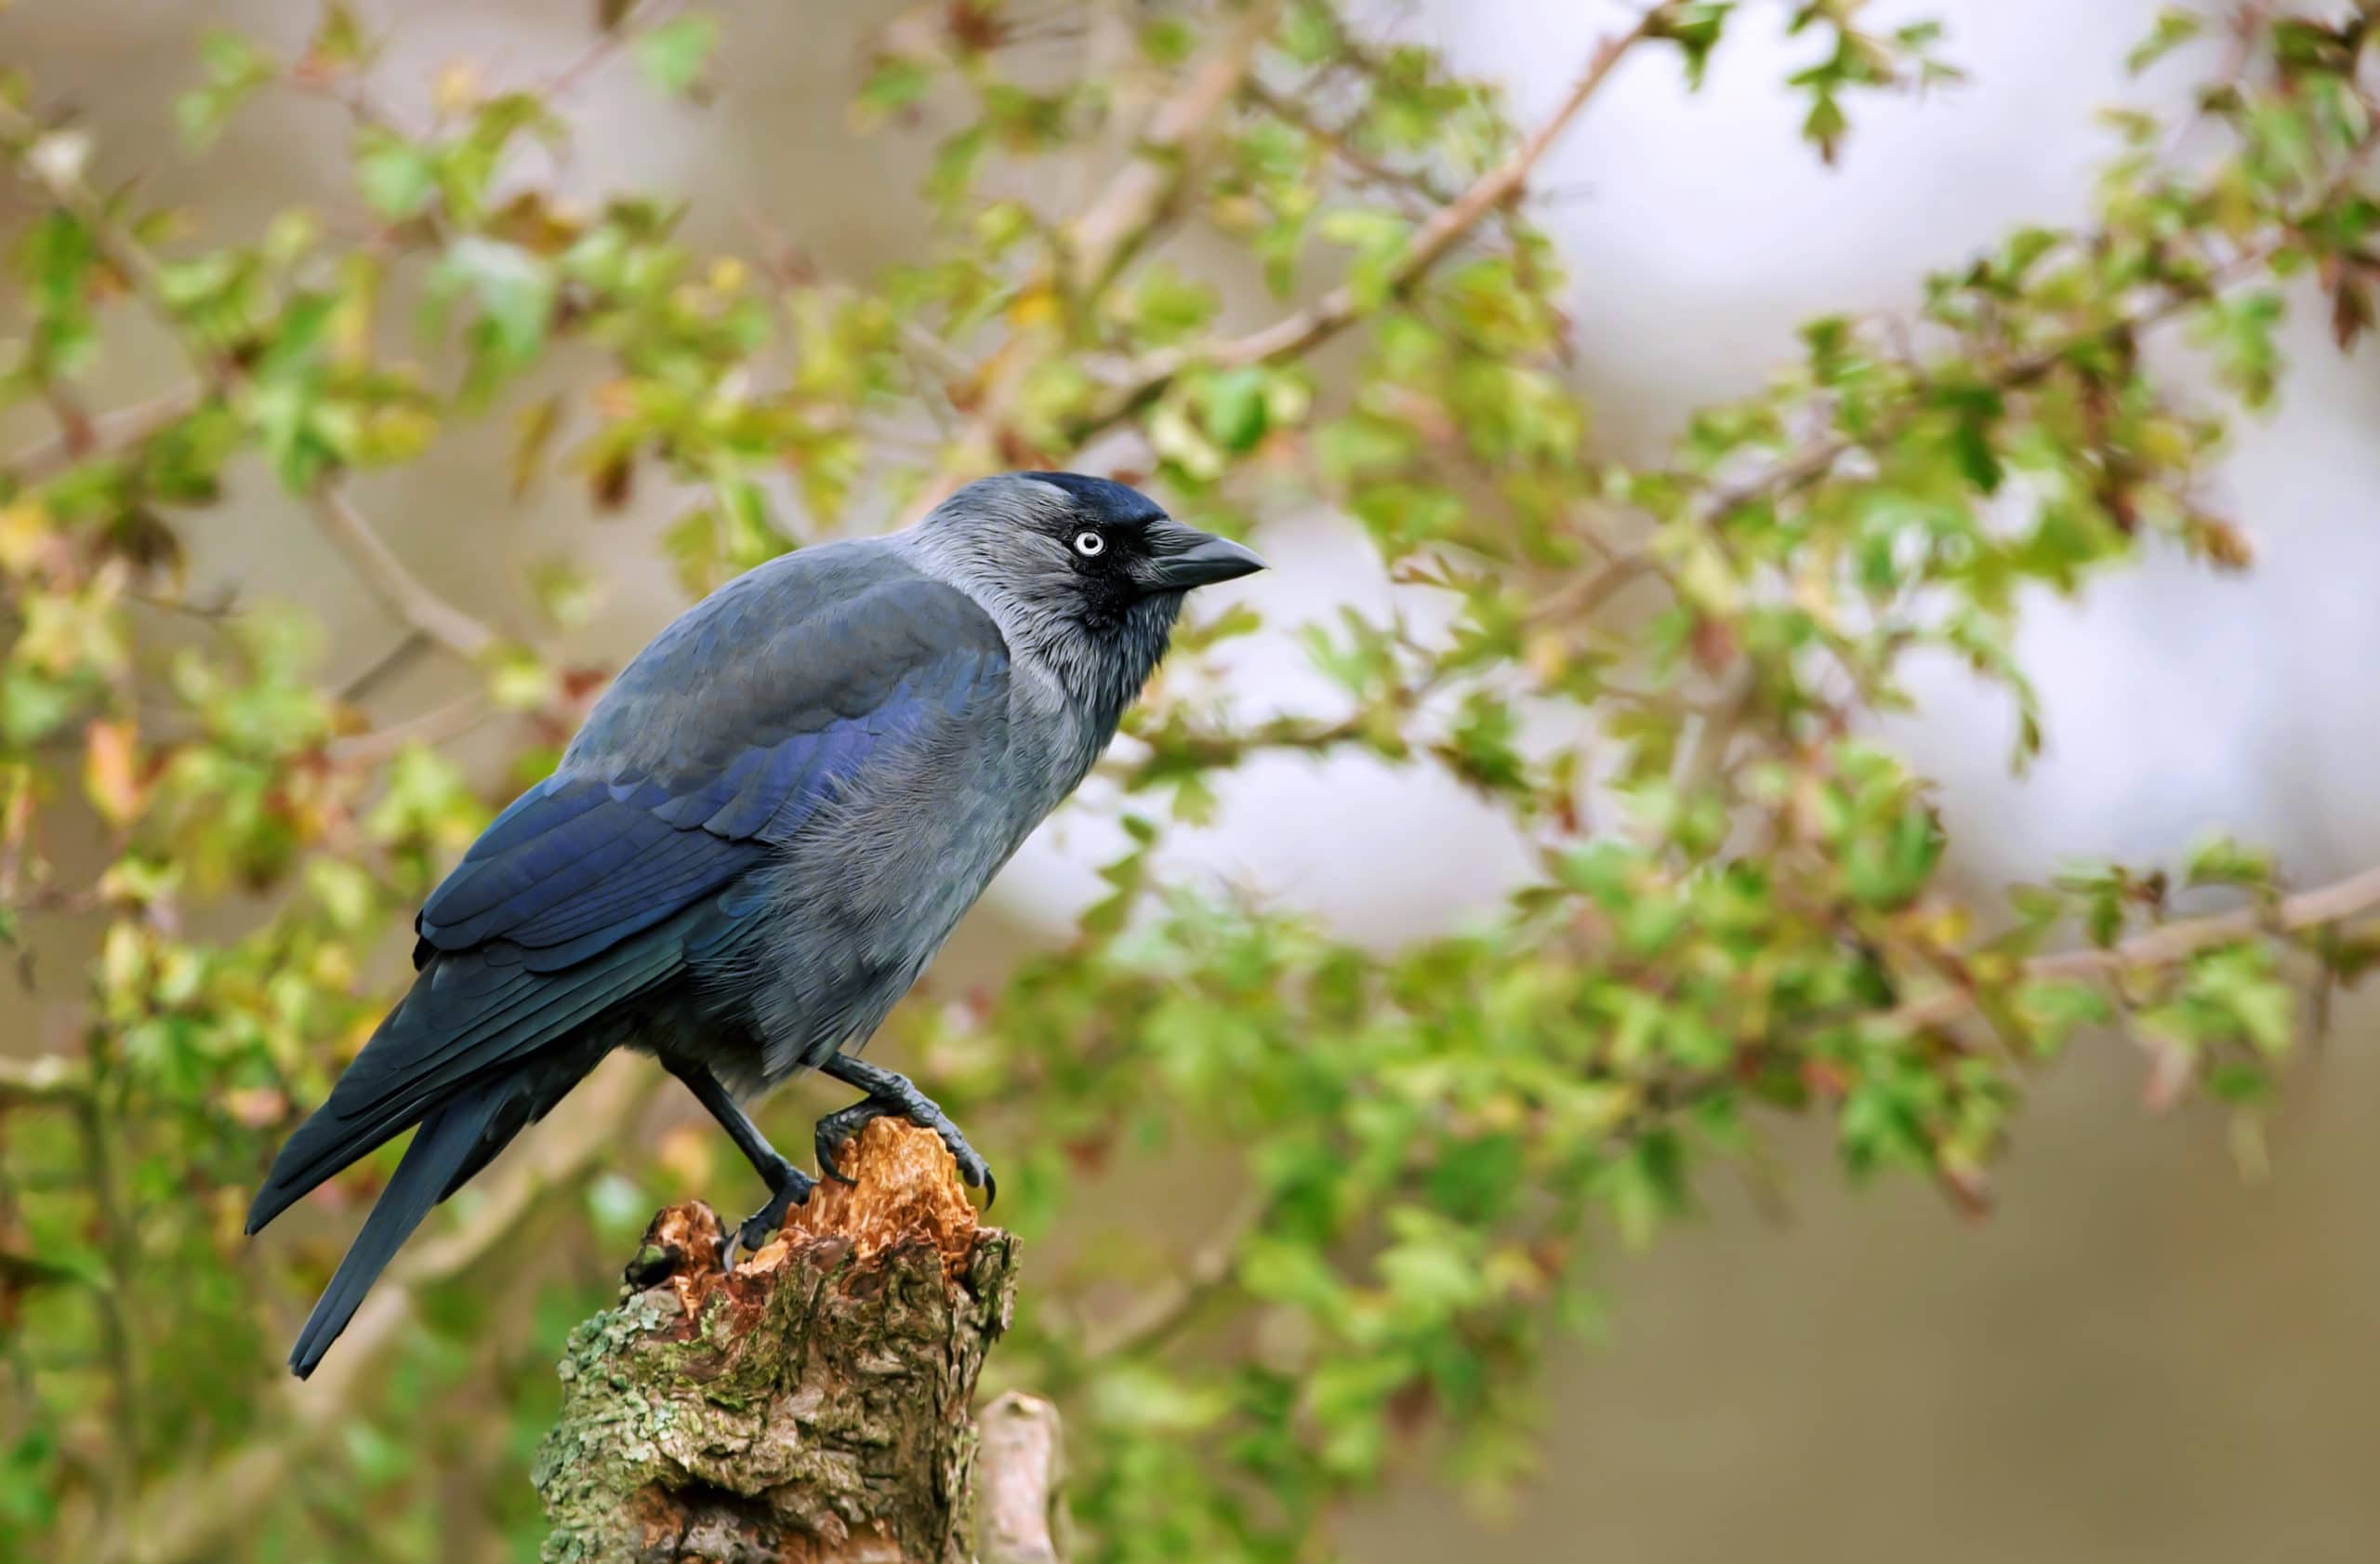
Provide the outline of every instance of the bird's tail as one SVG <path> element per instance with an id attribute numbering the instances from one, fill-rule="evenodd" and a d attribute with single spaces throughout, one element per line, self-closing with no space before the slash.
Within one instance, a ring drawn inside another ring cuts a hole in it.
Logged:
<path id="1" fill-rule="evenodd" d="M 366 1292 L 407 1237 L 469 1170 L 483 1164 L 525 1122 L 526 1115 L 513 1110 L 518 1080 L 500 1078 L 484 1082 L 430 1111 L 301 1332 L 288 1359 L 292 1370 L 300 1378 L 308 1377 L 353 1317 Z M 492 1127 L 499 1137 L 494 1146 L 485 1143 Z"/>

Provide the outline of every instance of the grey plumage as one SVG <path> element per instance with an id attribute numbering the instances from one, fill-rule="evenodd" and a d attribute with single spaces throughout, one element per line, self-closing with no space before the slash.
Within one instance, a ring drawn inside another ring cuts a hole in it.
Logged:
<path id="1" fill-rule="evenodd" d="M 990 1174 L 953 1125 L 904 1079 L 853 1057 L 1002 864 L 1085 775 L 1162 654 L 1185 590 L 1262 567 L 1245 549 L 1181 525 L 1129 487 L 1073 474 L 1023 473 L 971 484 L 903 533 L 801 550 L 730 582 L 666 628 L 601 698 L 553 774 L 501 814 L 420 910 L 414 986 L 276 1160 L 248 1216 L 253 1233 L 310 1189 L 409 1127 L 421 1128 L 292 1351 L 292 1369 L 309 1374 L 412 1227 L 617 1046 L 654 1053 L 705 1102 L 771 1186 L 773 1200 L 741 1229 L 751 1243 L 812 1182 L 765 1144 L 737 1104 L 805 1068 L 818 1068 L 868 1093 L 818 1127 L 820 1161 L 868 1117 L 901 1112 L 941 1132 L 972 1183 Z"/>

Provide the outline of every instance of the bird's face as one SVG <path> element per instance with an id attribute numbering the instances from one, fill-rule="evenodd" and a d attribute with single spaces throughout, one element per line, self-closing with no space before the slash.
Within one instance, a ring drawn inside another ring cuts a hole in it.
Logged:
<path id="1" fill-rule="evenodd" d="M 1176 522 L 1146 496 L 1111 480 L 1058 472 L 1024 472 L 978 481 L 955 494 L 937 512 L 937 521 L 967 531 L 970 554 L 1020 604 L 1095 636 L 1131 633 L 1152 620 L 1168 628 L 1184 593 L 1200 587 L 1233 579 L 1264 568 L 1263 560 L 1243 546 Z"/>
<path id="2" fill-rule="evenodd" d="M 1159 660 L 1186 592 L 1264 569 L 1263 560 L 1245 547 L 1172 520 L 1149 497 L 1114 481 L 1060 472 L 1023 472 L 979 480 L 955 493 L 920 524 L 921 543 L 991 611 L 1012 646 L 1038 657 L 1094 716 L 1097 730 L 1107 733 Z"/>

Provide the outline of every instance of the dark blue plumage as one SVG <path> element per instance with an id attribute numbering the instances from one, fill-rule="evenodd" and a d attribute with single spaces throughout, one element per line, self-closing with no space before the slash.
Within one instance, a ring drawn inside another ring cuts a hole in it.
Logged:
<path id="1" fill-rule="evenodd" d="M 500 814 L 419 911 L 414 985 L 276 1160 L 248 1215 L 252 1233 L 316 1185 L 412 1126 L 419 1131 L 293 1349 L 292 1368 L 308 1374 L 414 1226 L 619 1045 L 651 1052 L 689 1085 L 770 1183 L 774 1198 L 741 1231 L 753 1243 L 812 1183 L 762 1141 L 737 1100 L 813 1067 L 868 1093 L 820 1125 L 821 1159 L 869 1116 L 901 1112 L 940 1130 L 972 1183 L 990 1176 L 956 1128 L 904 1079 L 853 1057 L 1023 837 L 1081 779 L 1160 655 L 1184 590 L 1259 567 L 1248 551 L 1172 523 L 1146 497 L 1115 483 L 1067 474 L 1022 474 L 971 484 L 906 533 L 802 550 L 734 580 L 668 627 L 603 695 L 556 770 Z"/>

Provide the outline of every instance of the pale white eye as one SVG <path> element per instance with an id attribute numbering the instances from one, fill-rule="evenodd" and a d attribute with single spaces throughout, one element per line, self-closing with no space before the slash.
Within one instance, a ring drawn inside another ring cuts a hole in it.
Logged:
<path id="1" fill-rule="evenodd" d="M 1097 556 L 1104 552 L 1106 546 L 1104 537 L 1096 531 L 1086 530 L 1076 535 L 1073 543 L 1077 551 L 1086 558 Z"/>

